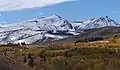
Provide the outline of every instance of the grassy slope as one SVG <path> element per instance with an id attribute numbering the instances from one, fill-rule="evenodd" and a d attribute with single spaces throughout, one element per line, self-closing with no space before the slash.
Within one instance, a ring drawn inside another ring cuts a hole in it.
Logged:
<path id="1" fill-rule="evenodd" d="M 18 63 L 13 60 L 12 60 L 9 58 L 5 56 L 2 56 L 1 54 L 0 59 L 0 70 L 33 70 L 31 68 L 27 67 L 24 66 Z"/>

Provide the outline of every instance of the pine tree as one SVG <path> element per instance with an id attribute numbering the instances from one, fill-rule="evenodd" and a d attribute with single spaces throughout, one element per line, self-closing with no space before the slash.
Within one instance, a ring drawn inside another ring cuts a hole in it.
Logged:
<path id="1" fill-rule="evenodd" d="M 33 68 L 34 64 L 34 60 L 32 56 L 28 61 L 28 65 Z"/>
<path id="2" fill-rule="evenodd" d="M 24 63 L 28 62 L 27 61 L 27 59 L 25 55 L 23 62 Z"/>
<path id="3" fill-rule="evenodd" d="M 31 53 L 28 53 L 28 57 L 26 58 L 30 59 L 31 57 Z"/>

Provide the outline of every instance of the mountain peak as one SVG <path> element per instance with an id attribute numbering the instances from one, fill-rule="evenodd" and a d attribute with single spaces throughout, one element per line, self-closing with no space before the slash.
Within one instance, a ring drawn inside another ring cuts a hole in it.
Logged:
<path id="1" fill-rule="evenodd" d="M 115 23 L 113 24 L 118 25 L 118 23 L 114 21 L 114 20 L 107 16 L 103 17 L 101 17 L 97 19 L 99 23 L 100 21 L 104 22 L 109 23 Z"/>
<path id="2" fill-rule="evenodd" d="M 114 20 L 107 16 L 103 16 L 105 17 L 93 18 L 86 21 L 83 21 L 83 23 L 100 23 L 98 24 L 103 23 L 105 23 L 112 24 L 110 23 L 115 24 L 117 25 L 118 23 L 114 21 Z"/>
<path id="3" fill-rule="evenodd" d="M 108 18 L 110 17 L 106 16 L 104 17 Z"/>
<path id="4" fill-rule="evenodd" d="M 120 24 L 119 24 L 112 19 L 107 16 L 105 16 L 103 17 L 90 19 L 86 21 L 81 22 L 83 23 L 77 28 L 81 30 L 81 29 L 85 29 L 83 30 L 88 29 L 99 28 L 109 26 L 120 26 Z"/>
<path id="5" fill-rule="evenodd" d="M 97 19 L 112 19 L 108 16 L 103 16 L 105 17 L 100 17 Z"/>
<path id="6" fill-rule="evenodd" d="M 58 19 L 62 18 L 58 15 L 53 15 L 45 18 L 51 18 L 56 19 L 60 18 Z"/>

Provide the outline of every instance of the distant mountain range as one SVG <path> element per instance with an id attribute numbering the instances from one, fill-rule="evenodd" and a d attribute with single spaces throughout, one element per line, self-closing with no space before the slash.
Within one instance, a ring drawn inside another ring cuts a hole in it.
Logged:
<path id="1" fill-rule="evenodd" d="M 90 29 L 94 30 L 95 29 L 95 31 L 99 33 L 101 31 L 97 30 L 100 28 L 107 27 L 107 28 L 110 27 L 118 27 L 119 29 L 120 24 L 116 22 L 107 16 L 98 18 L 94 18 L 86 21 L 76 22 L 70 21 L 63 18 L 58 15 L 54 15 L 49 17 L 44 17 L 37 19 L 30 20 L 23 22 L 12 24 L 2 25 L 1 23 L 0 28 L 0 44 L 6 44 L 11 43 L 16 44 L 20 43 L 31 44 L 37 43 L 36 44 L 52 41 L 56 41 L 57 40 L 69 38 L 70 40 L 70 36 L 72 38 L 74 36 L 78 36 L 82 34 L 87 33 L 87 30 L 92 30 Z M 94 31 L 93 32 L 91 31 L 88 36 L 92 35 L 94 33 Z M 109 30 L 109 29 L 105 31 L 108 32 L 109 32 Z M 98 29 L 96 29 L 97 27 Z M 90 34 L 91 32 L 92 34 Z M 82 36 L 81 37 L 82 39 Z"/>

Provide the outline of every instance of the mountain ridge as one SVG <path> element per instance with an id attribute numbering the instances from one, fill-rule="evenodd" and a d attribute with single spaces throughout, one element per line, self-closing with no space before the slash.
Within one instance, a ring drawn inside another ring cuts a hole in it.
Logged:
<path id="1" fill-rule="evenodd" d="M 0 44 L 5 44 L 10 43 L 17 44 L 19 43 L 32 44 L 36 42 L 40 43 L 48 41 L 53 41 L 62 39 L 67 38 L 69 37 L 78 35 L 85 32 L 85 30 L 99 28 L 109 26 L 114 26 L 119 27 L 120 25 L 120 24 L 119 24 L 107 16 L 106 17 L 102 17 L 88 20 L 87 21 L 79 22 L 75 22 L 67 20 L 58 15 L 53 15 L 53 16 L 38 18 L 40 19 L 35 19 L 22 22 L 13 24 L 5 25 L 1 26 L 0 29 Z"/>

